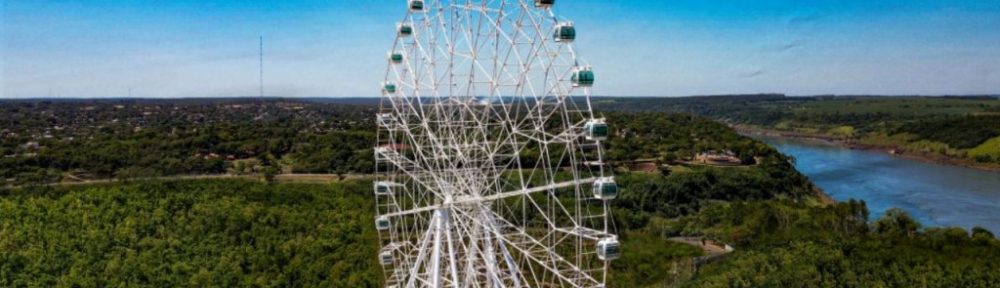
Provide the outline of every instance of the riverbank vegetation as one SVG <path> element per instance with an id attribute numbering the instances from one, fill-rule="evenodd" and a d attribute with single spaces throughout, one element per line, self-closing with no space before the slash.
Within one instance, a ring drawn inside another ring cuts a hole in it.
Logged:
<path id="1" fill-rule="evenodd" d="M 697 154 L 712 151 L 731 151 L 744 163 L 755 163 L 757 157 L 778 162 L 788 161 L 785 157 L 766 144 L 740 135 L 724 124 L 688 114 L 678 114 L 639 112 L 624 113 L 620 112 L 603 112 L 602 116 L 608 119 L 610 125 L 617 130 L 608 141 L 608 160 L 621 162 L 639 159 L 651 159 L 664 164 L 671 164 L 680 160 L 694 158 Z"/>
<path id="2" fill-rule="evenodd" d="M 608 98 L 599 100 L 598 108 L 619 111 L 666 111 L 701 115 L 733 125 L 776 132 L 791 136 L 829 139 L 859 147 L 883 149 L 936 160 L 941 157 L 963 164 L 988 168 L 1000 168 L 1000 112 L 1000 100 L 996 96 L 930 97 L 823 96 L 811 97 L 787 97 L 777 94 L 671 98 Z"/>
<path id="3" fill-rule="evenodd" d="M 974 229 L 970 232 L 960 228 L 932 228 L 920 229 L 920 224 L 899 210 L 890 210 L 881 218 L 868 224 L 867 210 L 862 202 L 847 202 L 825 207 L 811 207 L 785 201 L 723 203 L 680 221 L 683 229 L 695 230 L 736 243 L 739 249 L 725 260 L 706 266 L 688 286 L 693 287 L 995 287 L 1000 285 L 1000 264 L 992 260 L 1000 256 L 1000 243 L 991 232 L 981 228 Z"/>

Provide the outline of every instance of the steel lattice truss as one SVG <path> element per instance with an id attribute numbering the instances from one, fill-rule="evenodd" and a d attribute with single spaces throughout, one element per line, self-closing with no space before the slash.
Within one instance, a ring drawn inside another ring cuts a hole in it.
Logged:
<path id="1" fill-rule="evenodd" d="M 602 160 L 602 144 L 608 127 L 592 113 L 589 88 L 593 81 L 592 71 L 578 59 L 572 43 L 576 36 L 572 23 L 559 21 L 551 11 L 552 1 L 440 0 L 410 1 L 405 18 L 397 25 L 397 37 L 388 58 L 379 122 L 378 145 L 375 150 L 378 174 L 374 187 L 378 216 L 376 220 L 382 250 L 379 256 L 384 269 L 387 287 L 604 287 L 610 260 L 618 256 L 618 242 L 609 223 L 608 204 L 618 190 Z"/>

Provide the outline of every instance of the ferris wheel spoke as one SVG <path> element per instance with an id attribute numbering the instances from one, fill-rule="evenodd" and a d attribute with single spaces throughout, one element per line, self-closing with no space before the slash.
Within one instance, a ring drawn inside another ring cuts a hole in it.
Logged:
<path id="1" fill-rule="evenodd" d="M 418 254 L 414 260 L 414 264 L 410 265 L 409 277 L 405 287 L 414 287 L 415 282 L 418 280 L 418 276 L 420 271 L 421 265 L 427 258 L 428 251 L 427 247 L 431 244 L 434 230 L 432 229 L 428 229 L 420 241 L 420 245 L 417 250 Z"/>
<path id="2" fill-rule="evenodd" d="M 438 188 L 425 181 L 426 176 L 423 174 L 431 174 L 421 170 L 423 170 L 419 164 L 403 156 L 392 149 L 386 149 L 385 147 L 381 147 L 376 150 L 377 156 L 385 157 L 386 161 L 398 168 L 402 172 L 408 175 L 413 180 L 425 188 L 433 192 Z"/>
<path id="3" fill-rule="evenodd" d="M 453 206 L 460 206 L 485 202 L 490 202 L 507 198 L 519 196 L 523 196 L 541 192 L 546 192 L 557 189 L 577 186 L 587 184 L 592 184 L 600 178 L 587 178 L 582 179 L 560 182 L 537 187 L 527 188 L 484 196 L 474 197 L 467 197 L 457 198 L 452 202 L 447 204 L 433 205 L 384 214 L 383 216 L 390 217 L 399 217 L 416 214 L 429 212 Z"/>

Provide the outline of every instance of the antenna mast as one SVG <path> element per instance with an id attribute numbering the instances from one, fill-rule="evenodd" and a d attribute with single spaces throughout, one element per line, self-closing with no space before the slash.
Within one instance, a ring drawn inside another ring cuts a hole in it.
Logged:
<path id="1" fill-rule="evenodd" d="M 263 98 L 264 96 L 264 83 L 263 76 L 264 78 L 263 65 L 263 39 L 262 34 L 259 39 L 260 39 L 259 44 L 260 44 L 259 55 L 259 65 L 260 69 L 259 70 L 260 92 L 260 97 Z"/>

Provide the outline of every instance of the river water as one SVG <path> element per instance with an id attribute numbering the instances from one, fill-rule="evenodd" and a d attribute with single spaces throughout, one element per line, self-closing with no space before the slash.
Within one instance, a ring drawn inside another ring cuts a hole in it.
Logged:
<path id="1" fill-rule="evenodd" d="M 838 201 L 857 199 L 866 201 L 874 221 L 887 210 L 894 207 L 900 208 L 919 220 L 925 226 L 957 226 L 967 228 L 980 226 L 995 232 L 1000 232 L 1000 173 L 984 171 L 961 167 L 933 164 L 897 157 L 878 151 L 853 150 L 816 140 L 763 137 L 757 138 L 774 146 L 783 153 L 795 157 L 797 168 L 830 196 Z"/>

